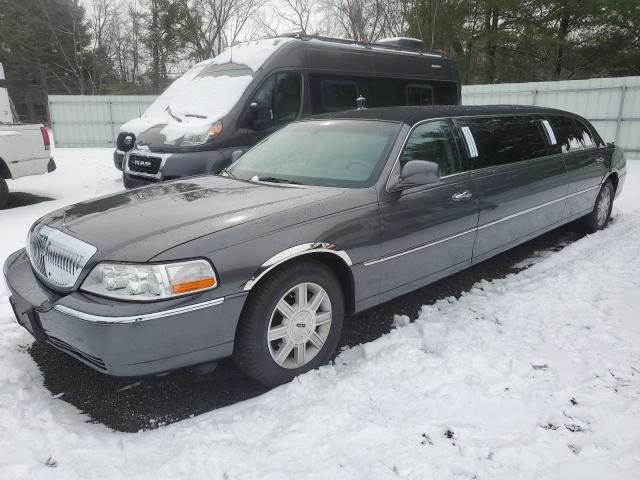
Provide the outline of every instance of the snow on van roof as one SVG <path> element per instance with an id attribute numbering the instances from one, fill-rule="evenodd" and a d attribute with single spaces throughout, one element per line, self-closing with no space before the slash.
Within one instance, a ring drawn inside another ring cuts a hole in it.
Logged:
<path id="1" fill-rule="evenodd" d="M 248 66 L 254 71 L 258 70 L 272 54 L 284 44 L 294 40 L 291 38 L 268 38 L 254 41 L 243 42 L 227 48 L 215 58 L 202 62 L 197 65 L 206 64 L 214 64 L 218 65 L 231 62 Z"/>
<path id="2" fill-rule="evenodd" d="M 126 123 L 121 127 L 121 131 L 131 132 L 136 135 L 154 126 L 166 124 L 160 132 L 166 137 L 166 143 L 173 143 L 185 136 L 203 135 L 211 124 L 228 114 L 240 98 L 253 79 L 252 73 L 259 69 L 271 56 L 274 52 L 293 39 L 287 38 L 273 38 L 241 43 L 228 48 L 216 57 L 197 64 L 176 80 L 148 107 L 143 116 Z M 229 69 L 220 69 L 210 74 L 211 66 L 229 64 Z"/>

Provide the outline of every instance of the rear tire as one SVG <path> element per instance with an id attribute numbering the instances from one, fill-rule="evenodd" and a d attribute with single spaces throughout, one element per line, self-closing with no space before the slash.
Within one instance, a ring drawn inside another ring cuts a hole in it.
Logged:
<path id="1" fill-rule="evenodd" d="M 341 332 L 344 319 L 344 297 L 338 280 L 329 268 L 317 261 L 303 261 L 281 267 L 264 279 L 252 292 L 243 311 L 236 333 L 233 356 L 235 363 L 244 373 L 258 382 L 268 386 L 275 386 L 291 381 L 294 377 L 326 363 L 335 351 Z"/>
<path id="2" fill-rule="evenodd" d="M 612 182 L 609 178 L 602 186 L 597 196 L 593 211 L 587 215 L 582 219 L 582 223 L 585 229 L 588 233 L 594 233 L 606 227 L 609 221 L 613 205 L 615 190 Z"/>
<path id="3" fill-rule="evenodd" d="M 6 182 L 4 178 L 0 177 L 0 209 L 2 209 L 6 206 L 9 196 L 9 190 Z"/>

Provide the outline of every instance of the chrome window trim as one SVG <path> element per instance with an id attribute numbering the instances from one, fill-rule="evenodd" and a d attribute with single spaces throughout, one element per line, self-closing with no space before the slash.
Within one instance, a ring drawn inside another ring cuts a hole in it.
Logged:
<path id="1" fill-rule="evenodd" d="M 547 137 L 550 143 L 550 145 L 557 145 L 557 140 L 555 136 L 555 134 L 548 120 L 544 119 L 541 122 L 547 135 Z"/>
<path id="2" fill-rule="evenodd" d="M 389 172 L 385 185 L 385 189 L 387 193 L 393 193 L 390 189 L 391 178 L 397 166 L 399 159 L 403 152 L 410 137 L 416 128 L 420 126 L 429 122 L 436 121 L 446 121 L 450 119 L 450 117 L 440 117 L 436 118 L 431 118 L 420 121 L 411 126 L 410 130 L 405 137 L 403 141 L 400 149 L 393 163 L 393 165 Z M 456 172 L 459 173 L 466 173 L 464 172 Z"/>
<path id="3" fill-rule="evenodd" d="M 462 133 L 468 150 L 469 158 L 478 158 L 479 156 L 476 143 L 472 133 L 469 127 L 465 125 L 466 126 L 459 127 Z"/>
<path id="4" fill-rule="evenodd" d="M 601 187 L 606 178 L 600 184 L 560 197 L 559 198 L 513 214 L 503 217 L 499 219 L 447 237 L 397 253 L 382 257 L 376 258 L 363 262 L 363 266 L 369 266 L 406 255 L 424 249 L 428 248 L 459 237 L 471 233 L 476 232 L 503 222 L 559 202 Z"/>
<path id="5" fill-rule="evenodd" d="M 222 304 L 225 298 L 223 297 L 195 304 L 152 313 L 130 316 L 105 316 L 89 314 L 61 305 L 55 305 L 53 309 L 65 315 L 94 323 L 105 324 L 122 324 L 135 323 L 173 316 L 198 310 Z"/>
<path id="6" fill-rule="evenodd" d="M 277 266 L 291 259 L 304 255 L 314 253 L 330 253 L 336 255 L 349 267 L 354 264 L 348 254 L 343 250 L 336 250 L 332 244 L 323 242 L 317 242 L 313 243 L 308 243 L 295 246 L 286 249 L 274 255 L 261 265 L 256 274 L 247 281 L 243 286 L 243 291 L 250 291 L 259 281 L 263 277 Z"/>
<path id="7" fill-rule="evenodd" d="M 458 124 L 457 120 L 484 118 L 496 118 L 510 116 L 534 116 L 538 113 L 517 113 L 466 115 L 430 118 L 418 122 L 413 125 L 407 134 L 398 153 L 391 169 L 388 175 L 385 187 L 386 193 L 393 193 L 389 188 L 392 175 L 409 138 L 415 128 L 425 123 L 433 121 L 451 120 L 454 124 L 454 129 L 457 128 L 464 134 L 462 131 L 463 126 Z M 492 165 L 478 169 L 470 169 L 466 170 L 442 177 L 441 179 L 452 177 L 452 176 L 465 173 L 475 173 L 494 168 L 498 166 Z M 547 156 L 533 158 L 505 164 L 499 166 L 513 165 L 522 162 L 538 160 L 542 158 L 547 158 L 554 155 L 545 155 Z M 477 146 L 474 138 L 473 143 L 475 149 L 476 155 L 478 155 Z M 565 154 L 572 152 L 561 152 Z M 598 146 L 594 142 L 594 147 Z"/>

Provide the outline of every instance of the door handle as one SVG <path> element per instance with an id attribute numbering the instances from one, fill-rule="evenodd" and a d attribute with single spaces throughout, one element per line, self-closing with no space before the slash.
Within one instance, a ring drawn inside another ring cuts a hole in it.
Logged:
<path id="1" fill-rule="evenodd" d="M 459 201 L 469 199 L 472 197 L 472 193 L 470 191 L 466 190 L 466 191 L 456 193 L 452 195 L 452 199 L 455 201 Z"/>

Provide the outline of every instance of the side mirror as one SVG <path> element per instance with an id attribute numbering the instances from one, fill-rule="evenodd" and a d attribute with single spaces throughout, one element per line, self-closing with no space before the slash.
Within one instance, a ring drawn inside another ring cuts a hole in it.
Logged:
<path id="1" fill-rule="evenodd" d="M 244 150 L 234 150 L 231 154 L 231 163 L 233 163 L 239 159 L 245 152 Z"/>
<path id="2" fill-rule="evenodd" d="M 249 104 L 247 111 L 247 115 L 250 120 L 251 127 L 255 130 L 263 130 L 270 127 L 273 123 L 273 113 L 270 106 L 258 104 L 256 101 Z"/>
<path id="3" fill-rule="evenodd" d="M 437 183 L 440 179 L 439 170 L 439 165 L 433 162 L 418 160 L 413 160 L 406 163 L 403 167 L 399 175 L 395 178 L 391 187 L 391 191 L 400 191 L 415 186 Z"/>

